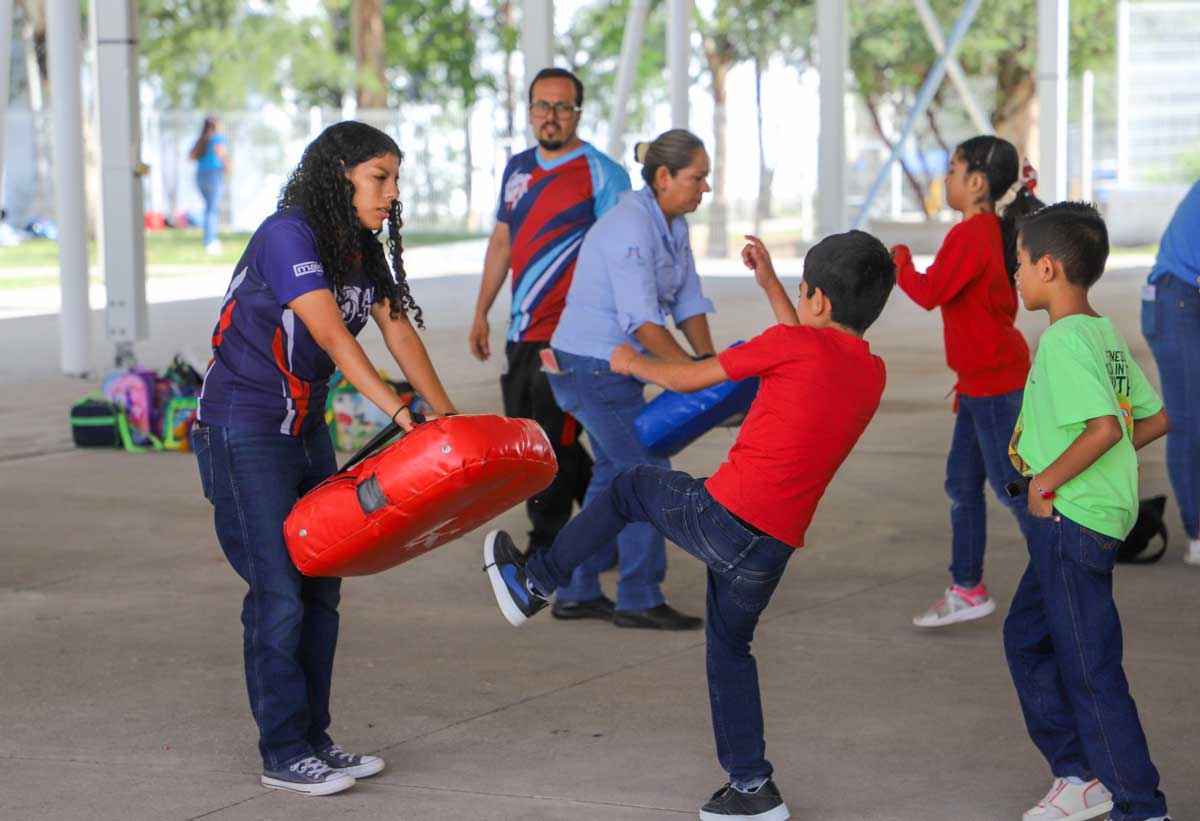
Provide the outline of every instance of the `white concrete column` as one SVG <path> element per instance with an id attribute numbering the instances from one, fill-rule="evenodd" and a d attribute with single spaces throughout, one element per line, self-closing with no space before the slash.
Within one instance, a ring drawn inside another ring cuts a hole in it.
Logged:
<path id="1" fill-rule="evenodd" d="M 100 138 L 104 272 L 107 292 L 106 321 L 107 337 L 116 344 L 118 364 L 132 364 L 132 343 L 147 337 L 148 321 L 145 288 L 145 253 L 142 180 L 146 170 L 142 164 L 139 104 L 138 33 L 135 1 L 131 0 L 112 3 L 93 0 L 90 9 L 91 35 L 96 61 L 95 77 Z"/>
<path id="2" fill-rule="evenodd" d="M 1039 181 L 1041 198 L 1049 203 L 1067 199 L 1067 131 L 1069 20 L 1069 0 L 1037 0 L 1038 30 L 1037 71 L 1036 75 L 1039 113 Z"/>
<path id="3" fill-rule="evenodd" d="M 521 45 L 524 62 L 524 86 L 527 90 L 529 84 L 538 71 L 553 65 L 554 45 L 554 0 L 522 0 L 523 17 L 521 25 Z"/>
<path id="4" fill-rule="evenodd" d="M 4 202 L 4 161 L 6 130 L 6 119 L 10 89 L 10 59 L 13 36 L 12 22 L 13 16 L 13 0 L 0 0 L 0 53 L 4 57 L 0 61 L 0 207 Z"/>
<path id="5" fill-rule="evenodd" d="M 1126 0 L 1121 0 L 1118 5 L 1117 35 L 1117 182 L 1124 185 L 1133 182 L 1130 175 L 1129 120 L 1130 18 L 1130 3 Z"/>
<path id="6" fill-rule="evenodd" d="M 622 164 L 625 147 L 625 134 L 629 102 L 632 92 L 650 4 L 650 0 L 631 0 L 625 29 L 623 36 L 622 48 L 616 83 L 616 96 L 607 147 L 609 156 Z"/>
<path id="7" fill-rule="evenodd" d="M 817 233 L 819 237 L 845 230 L 847 222 L 845 99 L 848 62 L 848 31 L 846 5 L 840 0 L 817 0 L 817 20 L 820 118 L 818 154 L 818 186 Z"/>
<path id="8" fill-rule="evenodd" d="M 82 143 L 82 115 L 80 65 L 81 33 L 79 0 L 46 0 L 48 71 L 51 87 L 55 215 L 58 231 L 61 300 L 60 323 L 61 342 L 60 363 L 65 375 L 84 376 L 90 368 L 90 315 L 87 249 L 86 195 Z"/>
<path id="9" fill-rule="evenodd" d="M 669 12 L 667 30 L 667 48 L 672 128 L 689 128 L 690 121 L 688 95 L 690 86 L 689 67 L 691 51 L 690 45 L 692 0 L 669 0 Z"/>
<path id="10" fill-rule="evenodd" d="M 1080 151 L 1081 177 L 1080 198 L 1087 202 L 1093 202 L 1093 178 L 1094 174 L 1093 163 L 1094 129 L 1094 71 L 1087 70 L 1082 74 L 1081 111 L 1081 138 Z"/>

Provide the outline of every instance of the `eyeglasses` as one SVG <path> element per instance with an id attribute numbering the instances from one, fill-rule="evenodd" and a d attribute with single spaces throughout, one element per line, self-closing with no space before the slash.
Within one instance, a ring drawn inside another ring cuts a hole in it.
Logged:
<path id="1" fill-rule="evenodd" d="M 581 107 L 564 102 L 560 102 L 552 104 L 544 101 L 539 100 L 531 103 L 529 109 L 532 115 L 539 118 L 544 118 L 548 116 L 553 112 L 556 118 L 566 118 L 573 114 L 582 111 Z"/>

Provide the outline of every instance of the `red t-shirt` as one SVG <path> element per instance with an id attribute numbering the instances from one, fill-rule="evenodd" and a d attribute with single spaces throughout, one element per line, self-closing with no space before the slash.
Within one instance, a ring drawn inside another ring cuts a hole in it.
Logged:
<path id="1" fill-rule="evenodd" d="M 742 345 L 727 350 L 718 356 L 722 366 L 732 380 L 760 377 L 760 390 L 725 461 L 705 484 L 711 495 L 732 513 L 788 545 L 802 548 L 806 531 L 823 492 L 877 411 L 887 375 L 881 358 L 871 353 L 868 342 L 837 330 L 777 325 Z"/>
<path id="2" fill-rule="evenodd" d="M 928 310 L 942 307 L 947 364 L 957 375 L 956 391 L 971 397 L 992 396 L 1023 389 L 1030 367 L 1029 349 L 1024 337 L 1014 325 L 1018 305 L 1015 287 L 1006 270 L 999 221 L 994 213 L 984 212 L 960 223 L 950 230 L 929 269 L 923 274 L 915 269 L 908 248 L 900 245 L 896 257 L 898 286 L 919 305 Z"/>

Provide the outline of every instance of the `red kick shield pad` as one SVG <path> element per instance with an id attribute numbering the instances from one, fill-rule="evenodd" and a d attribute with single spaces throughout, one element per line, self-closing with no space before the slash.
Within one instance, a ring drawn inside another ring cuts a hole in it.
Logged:
<path id="1" fill-rule="evenodd" d="M 459 415 L 420 424 L 412 432 L 358 463 L 331 476 L 299 500 L 284 523 L 285 540 L 293 562 L 305 576 L 352 576 L 373 574 L 410 560 L 474 529 L 547 487 L 557 473 L 556 459 L 546 434 L 535 421 L 488 415 Z"/>

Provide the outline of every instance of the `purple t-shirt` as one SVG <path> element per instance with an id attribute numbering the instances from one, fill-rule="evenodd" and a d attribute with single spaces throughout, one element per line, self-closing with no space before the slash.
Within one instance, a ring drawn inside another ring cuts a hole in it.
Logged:
<path id="1" fill-rule="evenodd" d="M 333 289 L 320 261 L 316 238 L 299 208 L 276 212 L 259 226 L 243 253 L 224 298 L 212 339 L 213 357 L 206 374 L 200 400 L 198 418 L 208 424 L 234 429 L 295 435 L 323 423 L 328 381 L 336 366 L 288 306 L 292 299 L 319 288 Z M 360 266 L 348 280 L 339 302 L 347 329 L 356 337 L 366 323 L 376 294 Z"/>

